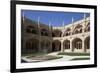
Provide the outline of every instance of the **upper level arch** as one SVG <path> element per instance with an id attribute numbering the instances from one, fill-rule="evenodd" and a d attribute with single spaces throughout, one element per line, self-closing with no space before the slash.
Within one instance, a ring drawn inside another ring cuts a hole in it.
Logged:
<path id="1" fill-rule="evenodd" d="M 58 29 L 54 29 L 52 32 L 52 36 L 55 37 L 61 37 L 62 33 L 62 31 Z"/>
<path id="2" fill-rule="evenodd" d="M 41 28 L 41 35 L 44 36 L 49 36 L 50 35 L 48 30 L 43 28 L 42 30 Z"/>
<path id="3" fill-rule="evenodd" d="M 29 33 L 38 34 L 38 28 L 34 26 L 32 26 L 28 25 L 30 26 L 26 26 L 26 32 Z"/>
<path id="4" fill-rule="evenodd" d="M 75 34 L 82 33 L 83 29 L 82 31 L 83 26 L 79 24 L 77 25 L 76 26 L 73 30 L 72 34 Z"/>
<path id="5" fill-rule="evenodd" d="M 85 28 L 85 32 L 89 32 L 90 30 L 90 22 L 88 22 Z"/>
<path id="6" fill-rule="evenodd" d="M 64 33 L 63 36 L 69 36 L 71 33 L 71 29 L 69 28 L 67 28 Z"/>

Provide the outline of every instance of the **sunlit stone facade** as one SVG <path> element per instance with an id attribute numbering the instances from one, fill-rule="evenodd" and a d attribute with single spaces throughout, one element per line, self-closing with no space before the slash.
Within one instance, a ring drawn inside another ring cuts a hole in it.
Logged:
<path id="1" fill-rule="evenodd" d="M 54 52 L 58 51 L 63 52 L 89 52 L 90 48 L 90 17 L 86 17 L 88 18 L 82 18 L 84 19 L 74 22 L 70 23 L 72 24 L 65 25 L 61 24 L 63 25 L 60 27 L 55 27 L 46 25 L 39 22 L 28 20 L 30 19 L 24 18 L 24 20 L 22 20 L 22 28 L 21 26 L 22 30 L 21 32 L 22 38 L 21 36 L 22 40 L 22 53 L 26 53 L 39 52 L 43 52 L 45 53 L 50 52 Z"/>

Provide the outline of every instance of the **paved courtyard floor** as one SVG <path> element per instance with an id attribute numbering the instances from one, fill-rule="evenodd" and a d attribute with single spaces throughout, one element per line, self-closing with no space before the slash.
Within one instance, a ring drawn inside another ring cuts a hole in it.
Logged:
<path id="1" fill-rule="evenodd" d="M 32 63 L 37 62 L 46 62 L 47 61 L 52 62 L 65 61 L 69 61 L 76 58 L 89 58 L 91 56 L 75 56 L 63 55 L 58 55 L 59 52 L 52 52 L 54 53 L 50 53 L 46 55 L 59 56 L 63 57 L 62 58 L 50 60 L 35 60 L 29 59 L 25 57 L 22 57 L 22 59 L 28 62 L 34 62 Z"/>

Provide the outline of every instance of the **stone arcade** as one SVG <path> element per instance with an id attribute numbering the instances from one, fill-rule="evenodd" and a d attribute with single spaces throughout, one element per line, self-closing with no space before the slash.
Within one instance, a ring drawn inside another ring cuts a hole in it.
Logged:
<path id="1" fill-rule="evenodd" d="M 39 23 L 39 19 L 36 23 L 36 21 L 32 21 L 28 19 L 25 16 L 23 21 L 23 17 L 22 20 L 22 25 L 21 30 L 22 28 L 21 32 L 22 38 L 21 36 L 22 40 L 22 53 L 26 53 L 39 52 L 54 52 L 58 51 L 65 52 L 89 52 L 90 46 L 90 17 L 86 17 L 81 20 L 75 22 L 74 23 L 72 19 L 72 23 L 68 25 L 64 25 L 64 23 L 61 24 L 64 26 L 59 27 L 55 27 L 46 25 L 41 23 L 40 21 Z M 50 22 L 49 25 L 51 24 Z"/>

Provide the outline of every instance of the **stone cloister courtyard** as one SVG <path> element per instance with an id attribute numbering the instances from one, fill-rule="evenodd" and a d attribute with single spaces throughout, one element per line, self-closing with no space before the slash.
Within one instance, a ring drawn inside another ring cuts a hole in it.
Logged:
<path id="1" fill-rule="evenodd" d="M 49 12 L 47 13 L 51 14 L 46 16 L 46 12 L 41 11 L 45 18 L 45 20 L 44 22 L 48 21 L 47 23 L 43 23 L 42 18 L 43 20 L 42 16 L 38 17 L 37 16 L 37 20 L 33 19 L 35 15 L 35 11 L 30 12 L 33 13 L 31 16 L 27 14 L 27 9 L 26 12 L 26 16 L 25 14 L 25 10 L 22 11 L 21 30 L 21 62 L 24 63 L 33 63 L 37 62 L 54 61 L 69 61 L 86 60 L 90 60 L 90 17 L 89 13 L 76 13 L 72 12 L 68 13 L 58 12 L 58 14 L 62 16 L 59 17 L 57 18 L 57 14 L 54 12 Z M 70 17 L 73 13 L 76 17 L 80 17 L 77 21 L 72 16 L 70 20 L 70 23 L 67 22 L 68 19 L 64 17 L 66 16 L 64 15 L 68 15 L 65 17 Z M 48 18 L 53 15 L 50 13 L 53 13 L 55 19 L 54 21 Z M 63 21 L 60 22 L 59 20 L 55 20 L 61 17 L 62 17 Z M 36 14 L 40 12 L 38 11 L 36 11 Z M 55 27 L 54 25 L 53 21 L 54 23 L 55 21 Z M 79 16 L 76 14 L 80 14 Z M 28 18 L 28 16 L 30 17 L 32 18 Z M 59 22 L 59 27 L 58 25 Z M 47 16 L 47 20 L 46 18 Z"/>

